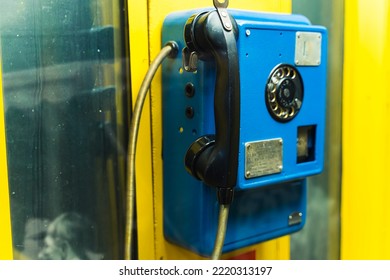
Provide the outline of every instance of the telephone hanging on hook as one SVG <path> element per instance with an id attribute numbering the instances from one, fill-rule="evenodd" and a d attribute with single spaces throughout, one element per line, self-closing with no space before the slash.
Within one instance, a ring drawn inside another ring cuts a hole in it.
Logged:
<path id="1" fill-rule="evenodd" d="M 214 0 L 216 10 L 194 14 L 187 21 L 184 27 L 184 39 L 186 45 L 183 49 L 183 66 L 186 71 L 193 72 L 197 70 L 198 60 L 215 62 L 216 79 L 214 93 L 214 106 L 215 134 L 202 136 L 193 142 L 188 149 L 185 156 L 185 167 L 190 174 L 207 185 L 218 188 L 218 199 L 221 204 L 231 204 L 233 196 L 233 189 L 236 184 L 238 165 L 238 153 L 240 118 L 240 88 L 239 65 L 236 40 L 238 36 L 238 29 L 236 21 L 226 10 L 229 1 L 221 2 Z"/>
<path id="2" fill-rule="evenodd" d="M 223 252 L 229 251 L 298 231 L 304 226 L 306 215 L 306 177 L 322 172 L 324 157 L 327 43 L 327 32 L 324 27 L 312 25 L 304 16 L 227 9 L 227 1 L 214 0 L 215 9 L 180 11 L 168 15 L 163 24 L 162 43 L 172 40 L 176 41 L 182 50 L 178 57 L 164 62 L 162 74 L 163 106 L 163 153 L 164 235 L 167 240 L 202 255 L 209 256 L 213 246 L 217 224 L 219 204 L 229 204 L 232 200 L 234 190 L 234 200 L 231 204 L 225 242 Z M 215 195 L 215 187 L 219 195 L 218 202 Z"/>

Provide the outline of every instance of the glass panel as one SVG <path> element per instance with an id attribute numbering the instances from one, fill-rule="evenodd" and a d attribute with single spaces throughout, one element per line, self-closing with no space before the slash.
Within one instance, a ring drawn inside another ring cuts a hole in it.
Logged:
<path id="1" fill-rule="evenodd" d="M 125 51 L 123 4 L 121 0 L 106 1 L 102 0 L 64 0 L 60 1 L 44 0 L 25 1 L 15 0 L 3 0 L 0 22 L 7 149 L 14 255 L 16 259 L 78 259 L 113 259 L 122 258 L 124 214 L 123 194 L 124 190 L 125 138 L 127 112 L 125 111 L 127 82 Z"/>

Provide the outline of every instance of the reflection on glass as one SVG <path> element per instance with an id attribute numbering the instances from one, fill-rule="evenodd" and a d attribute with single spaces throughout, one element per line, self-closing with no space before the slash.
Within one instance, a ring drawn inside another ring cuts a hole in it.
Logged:
<path id="1" fill-rule="evenodd" d="M 25 233 L 23 242 L 24 246 L 23 248 L 22 255 L 27 259 L 38 259 L 40 251 L 44 245 L 44 241 L 46 234 L 47 228 L 49 224 L 49 221 L 45 219 L 36 218 L 32 218 L 27 220 L 25 228 Z"/>
<path id="2" fill-rule="evenodd" d="M 67 243 L 52 242 L 53 229 L 59 220 L 69 224 L 66 213 L 76 212 L 90 220 L 99 236 L 90 251 L 107 259 L 122 258 L 123 207 L 125 149 L 126 113 L 126 82 L 124 51 L 122 1 L 86 0 L 37 0 L 31 1 L 3 0 L 0 27 L 2 58 L 7 150 L 12 226 L 15 258 L 27 259 L 48 258 L 49 245 L 58 245 L 70 249 L 73 241 L 67 238 Z M 78 258 L 87 258 L 85 252 Z M 81 249 L 88 244 L 79 244 Z"/>
<path id="3" fill-rule="evenodd" d="M 103 254 L 94 251 L 97 241 L 97 235 L 96 228 L 91 221 L 79 214 L 70 212 L 62 214 L 53 221 L 48 227 L 46 235 L 44 239 L 44 246 L 37 256 L 41 259 L 56 260 L 97 260 L 103 258 Z"/>

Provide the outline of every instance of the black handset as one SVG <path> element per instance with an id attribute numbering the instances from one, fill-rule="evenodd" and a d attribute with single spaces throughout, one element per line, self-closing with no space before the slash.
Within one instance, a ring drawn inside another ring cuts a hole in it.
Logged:
<path id="1" fill-rule="evenodd" d="M 185 156 L 185 165 L 188 172 L 196 178 L 202 181 L 207 185 L 218 188 L 218 199 L 220 204 L 230 204 L 233 198 L 233 190 L 237 181 L 240 114 L 240 89 L 239 66 L 237 47 L 238 28 L 236 22 L 226 10 L 229 1 L 222 2 L 214 0 L 215 10 L 196 14 L 189 18 L 185 25 L 184 34 L 186 46 L 183 50 L 183 59 L 185 71 L 195 71 L 198 59 L 206 61 L 215 59 L 216 69 L 216 78 L 214 102 L 215 135 L 204 135 L 191 144 Z"/>

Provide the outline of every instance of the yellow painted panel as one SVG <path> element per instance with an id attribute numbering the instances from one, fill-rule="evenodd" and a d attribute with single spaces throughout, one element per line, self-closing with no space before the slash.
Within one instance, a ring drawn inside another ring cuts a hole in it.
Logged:
<path id="1" fill-rule="evenodd" d="M 155 258 L 153 196 L 153 181 L 151 156 L 151 141 L 150 102 L 148 97 L 145 102 L 138 135 L 136 165 L 136 182 L 137 190 L 136 195 L 138 219 L 137 224 L 138 234 L 139 258 L 142 259 L 153 259 Z M 138 91 L 150 64 L 149 55 L 148 20 L 148 1 L 128 0 L 128 15 L 129 29 L 131 78 L 132 102 L 134 107 Z"/>
<path id="2" fill-rule="evenodd" d="M 7 160 L 6 151 L 5 123 L 4 116 L 4 112 L 2 78 L 2 69 L 1 56 L 0 59 L 0 175 L 0 226 L 1 224 L 0 233 L 0 260 L 9 259 L 13 259 L 12 248 L 12 241 L 10 213 L 9 191 L 8 184 Z M 1 55 L 1 48 L 0 53 Z"/>
<path id="3" fill-rule="evenodd" d="M 162 148 L 162 144 L 161 117 L 162 113 L 161 104 L 161 72 L 157 72 L 152 85 L 152 99 L 151 108 L 152 112 L 153 164 L 155 220 L 155 238 L 156 254 L 155 258 L 172 259 L 191 259 L 199 257 L 166 242 L 163 236 L 162 213 L 162 162 L 161 158 Z M 192 9 L 212 6 L 212 0 L 192 1 L 167 1 L 149 0 L 149 31 L 150 57 L 154 58 L 161 48 L 161 31 L 163 20 L 168 13 L 178 10 Z M 289 237 L 282 238 L 263 243 L 257 246 L 253 246 L 223 257 L 228 258 L 235 254 L 239 254 L 243 251 L 248 250 L 255 250 L 257 258 L 264 259 L 288 259 L 290 254 Z M 291 0 L 274 1 L 262 0 L 237 0 L 229 2 L 229 8 L 235 8 L 251 10 L 291 13 Z M 143 248 L 141 243 L 139 248 Z"/>
<path id="4" fill-rule="evenodd" d="M 390 259 L 390 210 L 389 206 L 390 194 L 389 165 L 390 151 L 390 97 L 387 84 L 390 78 L 389 66 L 390 62 L 390 38 L 389 1 L 383 0 L 373 1 L 357 0 L 345 0 L 345 34 L 343 106 L 343 161 L 341 227 L 341 259 Z"/>

